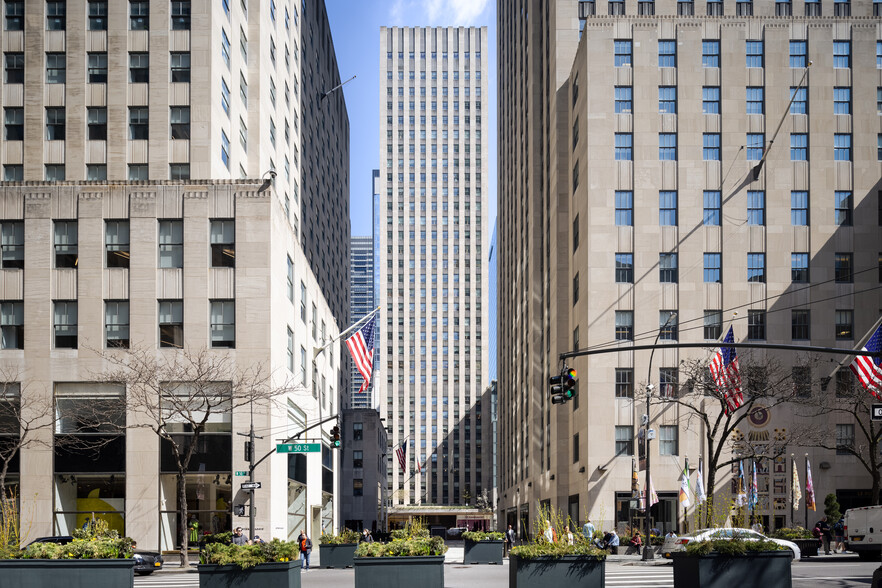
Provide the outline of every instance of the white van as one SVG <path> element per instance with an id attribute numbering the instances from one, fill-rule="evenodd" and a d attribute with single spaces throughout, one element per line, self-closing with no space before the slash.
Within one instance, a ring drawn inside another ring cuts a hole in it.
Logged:
<path id="1" fill-rule="evenodd" d="M 857 553 L 862 560 L 879 560 L 882 553 L 882 505 L 849 509 L 845 512 L 844 520 L 845 545 L 847 550 Z"/>

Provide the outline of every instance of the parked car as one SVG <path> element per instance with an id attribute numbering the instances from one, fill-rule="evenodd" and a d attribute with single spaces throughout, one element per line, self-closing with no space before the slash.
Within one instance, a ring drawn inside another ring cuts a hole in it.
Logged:
<path id="1" fill-rule="evenodd" d="M 661 554 L 666 558 L 670 558 L 672 553 L 685 550 L 686 545 L 693 541 L 701 541 L 721 539 L 742 539 L 752 541 L 768 540 L 790 549 L 794 560 L 800 559 L 801 555 L 799 547 L 793 542 L 785 540 L 770 538 L 750 529 L 734 528 L 714 528 L 700 530 L 693 533 L 677 537 L 666 538 L 661 548 Z"/>
<path id="2" fill-rule="evenodd" d="M 464 527 L 454 527 L 447 529 L 447 539 L 457 539 L 461 538 L 462 533 L 468 529 Z"/>
<path id="3" fill-rule="evenodd" d="M 149 575 L 154 571 L 162 568 L 163 560 L 161 554 L 154 552 L 138 550 L 136 548 L 132 559 L 135 561 L 134 572 L 139 575 Z M 73 542 L 73 536 L 48 536 L 36 538 L 28 544 L 41 543 L 54 543 L 64 545 Z"/>

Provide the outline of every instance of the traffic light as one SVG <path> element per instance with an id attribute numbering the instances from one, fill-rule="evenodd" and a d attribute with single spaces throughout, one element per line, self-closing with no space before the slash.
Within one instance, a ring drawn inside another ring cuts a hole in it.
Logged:
<path id="1" fill-rule="evenodd" d="M 562 404 L 566 402 L 566 399 L 563 393 L 564 381 L 564 376 L 560 375 L 558 376 L 553 376 L 549 378 L 550 391 L 552 404 Z"/>
<path id="2" fill-rule="evenodd" d="M 578 383 L 576 370 L 565 366 L 560 375 L 549 377 L 550 390 L 552 405 L 563 404 L 574 397 L 578 394 Z"/>
<path id="3" fill-rule="evenodd" d="M 341 443 L 340 430 L 339 426 L 335 425 L 330 431 L 331 439 L 331 446 L 336 449 L 341 447 Z"/>

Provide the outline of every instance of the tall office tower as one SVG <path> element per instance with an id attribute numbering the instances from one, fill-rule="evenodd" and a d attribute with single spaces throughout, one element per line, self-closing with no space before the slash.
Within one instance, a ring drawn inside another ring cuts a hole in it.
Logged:
<path id="1" fill-rule="evenodd" d="M 345 326 L 348 261 L 348 226 L 304 236 L 300 226 L 322 226 L 315 216 L 340 211 L 348 219 L 348 125 L 342 91 L 315 97 L 316 86 L 329 90 L 339 83 L 323 2 L 294 1 L 3 1 L 3 58 L 2 215 L 4 252 L 1 272 L 5 285 L 2 311 L 27 337 L 3 342 L 0 363 L 33 379 L 21 382 L 21 389 L 92 398 L 83 383 L 98 367 L 93 350 L 118 345 L 117 338 L 157 348 L 167 357 L 177 348 L 210 347 L 214 355 L 234 357 L 237 366 L 260 363 L 312 392 L 289 398 L 287 415 L 255 410 L 255 426 L 294 432 L 336 407 L 342 373 L 337 345 L 313 358 L 313 352 Z M 53 458 L 51 434 L 43 447 L 29 447 L 22 453 L 20 479 L 24 493 L 41 496 L 34 527 L 41 534 L 63 534 L 80 523 L 93 489 L 108 500 L 108 509 L 144 547 L 173 549 L 178 538 L 166 461 L 160 462 L 158 441 L 131 431 L 124 462 L 64 464 Z M 258 520 L 265 533 L 282 537 L 305 524 L 314 535 L 335 525 L 334 483 L 322 484 L 335 460 L 314 455 L 269 459 L 258 468 L 266 489 L 257 493 Z M 233 488 L 233 473 L 244 469 L 239 433 L 248 430 L 250 419 L 238 411 L 219 424 L 192 484 L 202 530 L 231 526 L 230 508 L 244 500 Z M 255 448 L 258 458 L 270 450 L 277 436 L 264 435 Z M 300 178 L 306 166 L 327 176 L 323 184 Z M 292 491 L 269 493 L 272 481 Z M 286 527 L 270 526 L 269 520 L 287 520 Z"/>
<path id="2" fill-rule="evenodd" d="M 484 317 L 488 301 L 486 254 L 489 238 L 484 200 L 487 196 L 487 165 L 485 145 L 488 129 L 481 105 L 487 94 L 487 28 L 382 28 L 380 35 L 380 183 L 380 287 L 379 294 L 383 331 L 379 345 L 381 370 L 376 382 L 381 413 L 385 414 L 392 446 L 406 448 L 405 472 L 389 453 L 393 510 L 389 518 L 391 524 L 404 512 L 401 506 L 428 504 L 450 506 L 468 503 L 487 485 L 481 458 L 482 432 L 477 402 L 488 383 L 488 325 Z"/>
<path id="3" fill-rule="evenodd" d="M 353 324 L 364 318 L 376 308 L 374 289 L 374 246 L 373 237 L 351 237 L 350 266 L 350 314 Z M 363 377 L 355 366 L 353 361 L 350 371 L 350 388 L 348 397 L 343 400 L 343 405 L 347 408 L 377 408 L 372 400 L 373 388 L 373 382 L 369 383 L 365 390 L 361 389 L 364 381 Z"/>
<path id="4" fill-rule="evenodd" d="M 878 139 L 879 22 L 872 2 L 663 2 L 556 2 L 499 4 L 499 90 L 500 438 L 514 441 L 501 446 L 499 515 L 525 532 L 538 500 L 582 522 L 588 516 L 609 526 L 641 522 L 644 511 L 634 508 L 631 480 L 649 383 L 656 391 L 649 411 L 651 473 L 660 501 L 650 511 L 656 528 L 681 530 L 686 522 L 676 496 L 686 457 L 692 470 L 709 449 L 678 399 L 690 395 L 692 382 L 680 371 L 685 360 L 709 360 L 730 325 L 736 342 L 803 344 L 852 349 L 880 317 L 880 239 Z M 784 455 L 805 453 L 825 474 L 814 479 L 817 495 L 836 491 L 842 505 L 855 506 L 868 499 L 869 476 L 846 450 L 861 443 L 860 428 L 851 417 L 830 415 L 806 423 L 793 405 L 749 412 L 730 439 L 720 440 L 727 460 L 746 448 L 788 441 Z M 781 362 L 800 403 L 853 386 L 849 369 L 832 372 L 842 355 L 809 364 L 797 351 L 738 350 L 741 361 Z M 799 512 L 793 521 L 787 493 L 789 458 L 759 460 L 759 505 L 755 513 L 768 529 L 805 522 Z M 654 343 L 666 346 L 652 351 L 625 351 L 570 360 L 580 375 L 581 399 L 550 407 L 547 376 L 559 373 L 561 351 Z M 807 424 L 828 436 L 829 450 L 798 447 L 791 434 Z M 717 499 L 730 500 L 729 466 L 716 472 Z M 742 373 L 747 397 L 763 385 L 762 370 Z M 707 343 L 707 349 L 677 349 L 675 343 Z M 813 389 L 803 384 L 809 374 L 818 382 Z M 831 391 L 820 384 L 832 375 Z"/>

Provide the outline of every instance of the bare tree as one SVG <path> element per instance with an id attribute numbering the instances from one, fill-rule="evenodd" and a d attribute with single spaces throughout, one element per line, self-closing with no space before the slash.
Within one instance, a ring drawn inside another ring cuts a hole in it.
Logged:
<path id="1" fill-rule="evenodd" d="M 38 432 L 53 428 L 54 423 L 54 408 L 51 402 L 38 395 L 27 394 L 21 385 L 21 374 L 9 369 L 0 369 L 0 498 L 6 498 L 6 481 L 10 466 L 24 448 L 40 445 L 48 446 L 48 442 L 40 436 Z"/>
<path id="2" fill-rule="evenodd" d="M 727 400 L 714 383 L 709 371 L 707 359 L 691 359 L 681 362 L 679 376 L 686 383 L 675 396 L 665 399 L 668 403 L 679 406 L 681 422 L 701 435 L 706 478 L 705 488 L 710 501 L 715 496 L 717 473 L 742 459 L 772 459 L 785 453 L 788 443 L 796 442 L 796 434 L 756 442 L 741 434 L 740 426 L 752 412 L 759 409 L 770 410 L 793 400 L 796 394 L 791 370 L 774 357 L 764 357 L 758 353 L 739 353 L 739 361 L 743 387 L 743 404 L 735 410 L 727 413 Z M 709 507 L 705 514 L 705 524 L 711 527 L 713 512 Z"/>
<path id="3" fill-rule="evenodd" d="M 126 409 L 129 415 L 130 427 L 150 429 L 164 442 L 172 454 L 177 473 L 176 485 L 178 526 L 178 535 L 182 565 L 189 565 L 188 555 L 189 539 L 187 529 L 188 512 L 186 492 L 186 479 L 201 436 L 218 418 L 250 405 L 265 409 L 277 399 L 301 389 L 286 384 L 279 386 L 273 384 L 271 377 L 261 366 L 237 366 L 230 355 L 205 349 L 194 351 L 184 349 L 166 353 L 144 348 L 134 348 L 128 351 L 110 350 L 102 354 L 108 368 L 97 376 L 98 381 L 125 385 Z"/>

